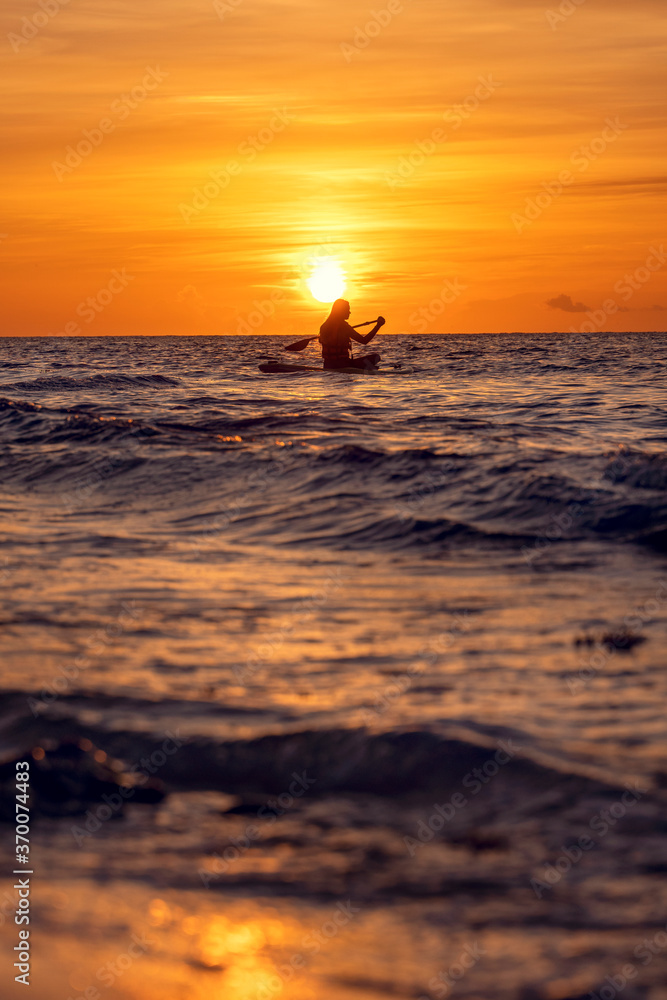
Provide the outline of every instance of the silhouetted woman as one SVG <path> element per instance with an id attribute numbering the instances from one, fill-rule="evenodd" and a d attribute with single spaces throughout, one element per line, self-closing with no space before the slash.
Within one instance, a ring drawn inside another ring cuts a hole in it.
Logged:
<path id="1" fill-rule="evenodd" d="M 385 323 L 385 319 L 379 316 L 374 327 L 367 335 L 360 335 L 347 321 L 350 315 L 350 305 L 348 301 L 338 298 L 333 304 L 329 317 L 321 326 L 319 339 L 322 346 L 323 365 L 325 369 L 338 368 L 370 368 L 376 366 L 380 359 L 380 355 L 376 353 L 354 358 L 350 356 L 350 340 L 365 345 L 369 343 Z"/>

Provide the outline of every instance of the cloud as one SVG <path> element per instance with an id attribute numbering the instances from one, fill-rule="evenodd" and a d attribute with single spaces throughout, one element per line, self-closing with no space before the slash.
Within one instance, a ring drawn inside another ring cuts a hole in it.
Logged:
<path id="1" fill-rule="evenodd" d="M 554 309 L 560 310 L 571 313 L 578 313 L 587 312 L 591 308 L 580 302 L 574 303 L 570 296 L 562 294 L 546 302 L 547 305 Z"/>
<path id="2" fill-rule="evenodd" d="M 187 285 L 178 292 L 176 300 L 181 303 L 186 303 L 194 312 L 197 316 L 204 317 L 206 314 L 206 303 L 203 297 L 192 284 Z"/>

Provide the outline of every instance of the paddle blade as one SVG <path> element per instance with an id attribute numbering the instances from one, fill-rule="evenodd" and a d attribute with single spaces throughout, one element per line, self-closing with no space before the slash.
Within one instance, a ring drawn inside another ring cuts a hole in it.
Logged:
<path id="1" fill-rule="evenodd" d="M 285 346 L 284 349 L 288 351 L 298 352 L 304 350 L 311 341 L 317 339 L 317 337 L 309 337 L 301 340 L 290 345 Z"/>

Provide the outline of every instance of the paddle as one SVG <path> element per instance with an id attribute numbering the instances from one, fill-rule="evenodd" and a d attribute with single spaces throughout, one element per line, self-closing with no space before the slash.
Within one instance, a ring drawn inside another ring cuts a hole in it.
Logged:
<path id="1" fill-rule="evenodd" d="M 318 339 L 319 335 L 316 336 L 305 338 L 290 345 L 284 346 L 284 350 L 296 352 L 304 350 L 310 342 Z M 353 326 L 353 329 L 357 329 L 369 325 L 374 325 L 377 321 L 373 320 L 371 321 L 367 321 Z"/>

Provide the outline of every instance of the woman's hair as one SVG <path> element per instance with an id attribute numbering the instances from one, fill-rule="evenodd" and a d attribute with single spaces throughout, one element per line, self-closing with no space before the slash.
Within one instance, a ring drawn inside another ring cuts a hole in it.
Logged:
<path id="1" fill-rule="evenodd" d="M 339 298 L 333 302 L 330 314 L 320 328 L 320 332 L 326 332 L 333 327 L 337 327 L 343 320 L 347 318 L 345 314 L 349 315 L 349 301 Z"/>

